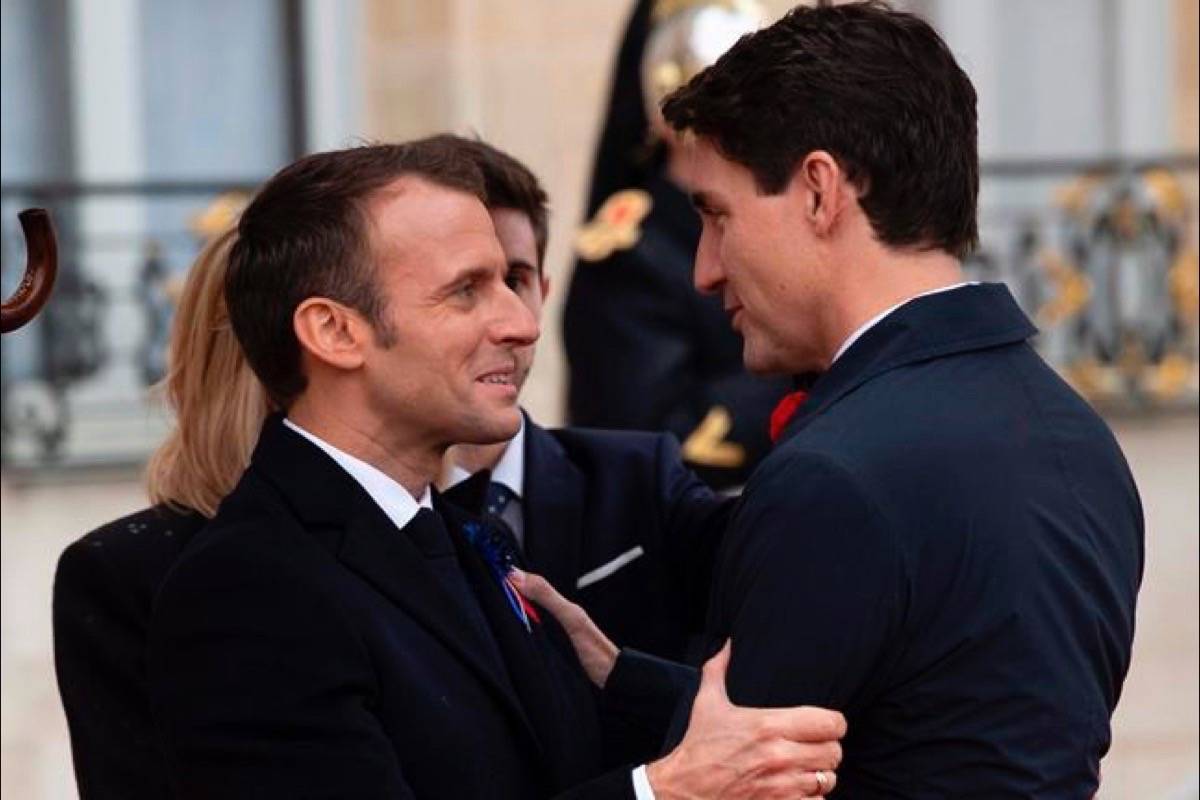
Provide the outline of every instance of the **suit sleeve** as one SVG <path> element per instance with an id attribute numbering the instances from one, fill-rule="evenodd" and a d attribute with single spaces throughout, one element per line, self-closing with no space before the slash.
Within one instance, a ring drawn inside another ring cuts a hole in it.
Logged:
<path id="1" fill-rule="evenodd" d="M 682 593 L 684 606 L 693 614 L 689 622 L 689 630 L 702 631 L 707 614 L 716 553 L 727 528 L 736 499 L 715 493 L 683 462 L 678 443 L 672 436 L 661 436 L 657 455 L 663 538 L 663 561 L 668 565 L 678 591 Z"/>
<path id="2" fill-rule="evenodd" d="M 156 604 L 150 631 L 148 660 L 152 702 L 163 735 L 176 792 L 184 798 L 315 797 L 412 798 L 388 739 L 371 710 L 375 685 L 368 654 L 341 610 L 316 579 L 285 562 L 242 549 L 232 553 L 228 548 L 196 552 L 167 579 Z"/>
<path id="3" fill-rule="evenodd" d="M 736 704 L 756 706 L 820 705 L 850 712 L 869 700 L 886 678 L 889 647 L 897 639 L 907 599 L 906 561 L 894 531 L 850 472 L 826 458 L 800 453 L 763 476 L 762 485 L 754 486 L 734 520 L 714 603 L 716 629 L 732 636 L 732 655 L 728 678 L 730 697 Z"/>
<path id="4" fill-rule="evenodd" d="M 78 790 L 83 800 L 165 797 L 168 789 L 162 754 L 155 738 L 145 686 L 144 648 L 148 610 L 135 597 L 129 580 L 115 571 L 105 553 L 104 542 L 96 538 L 85 538 L 66 549 L 58 563 L 53 590 L 53 624 L 56 674 L 70 732 Z"/>

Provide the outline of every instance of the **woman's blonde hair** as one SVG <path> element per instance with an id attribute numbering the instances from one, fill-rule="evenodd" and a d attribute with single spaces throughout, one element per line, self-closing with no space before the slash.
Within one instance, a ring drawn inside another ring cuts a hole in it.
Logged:
<path id="1" fill-rule="evenodd" d="M 266 394 L 247 363 L 230 324 L 224 294 L 229 252 L 236 239 L 236 227 L 213 238 L 203 249 L 187 275 L 173 321 L 167 357 L 167 374 L 157 387 L 175 415 L 175 427 L 151 458 L 146 472 L 151 501 L 213 517 L 221 500 L 231 491 L 245 469 L 269 408 Z"/>

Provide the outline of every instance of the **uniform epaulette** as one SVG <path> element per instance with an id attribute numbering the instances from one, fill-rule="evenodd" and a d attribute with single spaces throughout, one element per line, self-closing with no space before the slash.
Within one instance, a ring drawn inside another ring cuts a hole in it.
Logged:
<path id="1" fill-rule="evenodd" d="M 648 193 L 639 189 L 626 189 L 613 194 L 601 206 L 592 219 L 580 229 L 575 241 L 576 254 L 584 261 L 599 261 L 609 257 L 615 251 L 628 249 L 636 245 L 642 234 L 641 223 L 649 213 L 654 203 Z"/>
<path id="2" fill-rule="evenodd" d="M 733 420 L 728 409 L 719 405 L 711 408 L 699 426 L 687 437 L 682 446 L 682 454 L 685 460 L 692 464 L 709 467 L 732 469 L 740 468 L 745 462 L 745 448 L 736 442 L 727 440 L 726 437 L 732 429 Z"/>

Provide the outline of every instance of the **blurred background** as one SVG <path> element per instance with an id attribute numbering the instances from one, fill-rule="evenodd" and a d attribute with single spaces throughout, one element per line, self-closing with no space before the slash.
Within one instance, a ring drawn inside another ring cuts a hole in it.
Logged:
<path id="1" fill-rule="evenodd" d="M 59 228 L 60 274 L 50 305 L 36 321 L 3 339 L 0 516 L 2 552 L 2 797 L 74 798 L 67 732 L 53 676 L 50 601 L 55 560 L 67 544 L 95 526 L 146 505 L 140 469 L 170 422 L 147 388 L 161 377 L 166 336 L 180 280 L 203 241 L 233 216 L 258 182 L 301 154 L 367 140 L 402 139 L 440 130 L 478 134 L 527 162 L 550 190 L 553 212 L 547 266 L 554 283 L 537 364 L 523 399 L 534 416 L 549 425 L 565 419 L 561 310 L 619 39 L 632 2 L 620 0 L 0 0 L 0 285 L 6 298 L 20 280 L 25 248 L 15 217 L 25 206 L 49 207 Z M 911 0 L 897 3 L 935 23 L 970 75 L 979 93 L 982 248 L 968 266 L 975 278 L 1006 281 L 1043 331 L 1038 344 L 1047 358 L 1101 409 L 1118 435 L 1141 488 L 1147 519 L 1147 557 L 1133 667 L 1115 719 L 1113 749 L 1104 764 L 1103 797 L 1199 797 L 1198 455 L 1197 298 L 1197 0 Z M 792 4 L 764 2 L 772 19 Z"/>

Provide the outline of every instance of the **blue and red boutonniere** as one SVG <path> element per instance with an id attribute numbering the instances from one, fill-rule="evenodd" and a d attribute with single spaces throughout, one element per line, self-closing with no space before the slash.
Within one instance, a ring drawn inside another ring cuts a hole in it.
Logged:
<path id="1" fill-rule="evenodd" d="M 516 554 L 506 534 L 493 525 L 470 521 L 463 524 L 463 530 L 468 540 L 481 556 L 504 593 L 513 612 L 528 631 L 532 631 L 531 621 L 540 624 L 541 620 L 535 608 L 517 589 L 510 575 L 516 563 Z"/>

